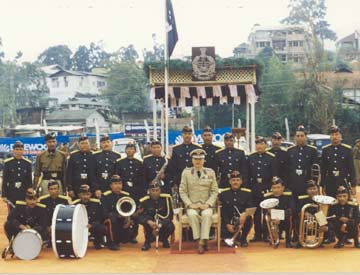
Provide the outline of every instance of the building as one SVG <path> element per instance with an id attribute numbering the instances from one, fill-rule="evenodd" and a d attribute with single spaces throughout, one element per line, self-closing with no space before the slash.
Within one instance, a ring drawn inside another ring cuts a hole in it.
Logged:
<path id="1" fill-rule="evenodd" d="M 119 130 L 119 122 L 108 116 L 101 111 L 94 109 L 84 109 L 80 110 L 58 110 L 51 113 L 46 119 L 46 121 L 48 126 L 79 126 L 84 127 L 85 133 L 96 133 L 96 123 L 98 124 L 100 133 L 103 133 L 117 131 Z"/>
<path id="2" fill-rule="evenodd" d="M 106 89 L 107 85 L 106 76 L 105 71 L 98 68 L 95 69 L 91 72 L 85 72 L 66 70 L 62 68 L 58 65 L 52 65 L 43 67 L 43 71 L 47 74 L 46 83 L 50 91 L 50 97 L 58 99 L 59 104 L 60 104 L 68 99 L 73 97 L 78 93 L 82 93 L 86 94 L 97 95 L 101 94 L 102 90 Z"/>
<path id="3" fill-rule="evenodd" d="M 110 109 L 110 105 L 106 100 L 102 99 L 97 96 L 89 94 L 86 94 L 76 93 L 74 97 L 68 99 L 60 104 L 60 109 L 65 110 L 72 110 L 91 109 L 95 109 L 105 111 L 109 111 Z"/>
<path id="4" fill-rule="evenodd" d="M 339 40 L 336 44 L 337 53 L 339 58 L 345 61 L 347 61 L 360 60 L 360 47 L 359 42 L 360 30 L 356 30 L 355 32 Z"/>
<path id="5" fill-rule="evenodd" d="M 301 63 L 305 60 L 305 52 L 307 41 L 307 33 L 304 27 L 296 25 L 290 26 L 286 25 L 282 25 L 274 27 L 265 27 L 257 25 L 253 27 L 253 28 L 248 38 L 249 48 L 249 52 L 247 55 L 248 58 L 253 58 L 259 54 L 263 49 L 267 47 L 272 48 L 275 53 L 280 59 L 284 63 L 288 62 Z"/>

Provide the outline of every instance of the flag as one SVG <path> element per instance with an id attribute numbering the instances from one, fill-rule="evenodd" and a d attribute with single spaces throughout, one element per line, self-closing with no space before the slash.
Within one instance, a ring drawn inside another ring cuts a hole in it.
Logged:
<path id="1" fill-rule="evenodd" d="M 172 5 L 171 0 L 166 0 L 166 25 L 166 29 L 168 36 L 167 43 L 168 51 L 168 55 L 170 59 L 176 44 L 178 40 L 178 35 L 176 25 L 175 18 Z"/>

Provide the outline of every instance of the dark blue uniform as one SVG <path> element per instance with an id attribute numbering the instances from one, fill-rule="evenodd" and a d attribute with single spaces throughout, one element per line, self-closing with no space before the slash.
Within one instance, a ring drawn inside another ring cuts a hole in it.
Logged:
<path id="1" fill-rule="evenodd" d="M 94 157 L 95 177 L 92 187 L 96 190 L 101 190 L 102 193 L 110 189 L 111 178 L 116 172 L 116 162 L 121 156 L 120 154 L 114 151 L 98 151 L 94 153 Z"/>
<path id="2" fill-rule="evenodd" d="M 68 161 L 67 170 L 67 181 L 66 179 L 68 191 L 75 191 L 76 194 L 82 184 L 86 184 L 91 186 L 92 191 L 95 191 L 94 186 L 91 185 L 95 182 L 95 167 L 94 156 L 91 151 L 87 152 L 75 151 L 71 153 Z"/>
<path id="3" fill-rule="evenodd" d="M 352 188 L 356 188 L 356 182 L 354 165 L 352 151 L 351 146 L 345 144 L 333 145 L 329 144 L 329 145 L 323 147 L 321 161 L 321 185 L 325 187 L 326 193 L 329 196 L 336 197 L 336 192 L 340 184 L 341 185 L 345 185 L 345 180 Z"/>
<path id="4" fill-rule="evenodd" d="M 268 150 L 271 153 L 275 155 L 277 162 L 278 175 L 277 176 L 282 179 L 285 183 L 285 186 L 288 186 L 288 176 L 287 157 L 287 152 L 284 148 L 280 147 L 281 148 L 272 148 Z"/>
<path id="5" fill-rule="evenodd" d="M 18 200 L 25 200 L 25 194 L 27 189 L 32 187 L 32 170 L 31 161 L 25 158 L 18 159 L 11 157 L 4 161 L 3 179 L 2 188 L 2 197 L 5 197 L 14 204 Z"/>
<path id="6" fill-rule="evenodd" d="M 59 204 L 68 205 L 69 203 L 69 197 L 61 195 L 54 199 L 51 198 L 49 194 L 42 196 L 38 199 L 40 203 L 45 205 L 46 206 L 47 218 L 47 226 L 51 226 L 53 214 L 56 206 Z"/>
<path id="7" fill-rule="evenodd" d="M 205 162 L 204 167 L 210 168 L 217 172 L 218 168 L 217 170 L 216 155 L 216 151 L 220 150 L 222 148 L 213 144 L 208 145 L 206 144 L 202 144 L 202 149 L 206 151 Z"/>
<path id="8" fill-rule="evenodd" d="M 166 161 L 165 157 L 159 156 L 161 157 L 156 157 L 152 155 L 148 155 L 144 157 L 143 164 L 145 184 L 145 188 L 147 189 L 149 184 L 155 179 L 158 174 L 160 170 L 165 165 Z M 170 194 L 171 192 L 171 188 L 170 179 L 169 175 L 165 174 L 165 178 L 163 180 L 164 185 L 160 186 L 161 188 L 161 192 L 164 193 Z M 169 162 L 169 159 L 166 160 Z M 165 169 L 166 171 L 166 166 Z"/>

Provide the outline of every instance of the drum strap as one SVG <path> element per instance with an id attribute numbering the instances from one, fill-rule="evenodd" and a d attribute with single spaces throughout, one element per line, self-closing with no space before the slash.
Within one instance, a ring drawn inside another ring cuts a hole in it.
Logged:
<path id="1" fill-rule="evenodd" d="M 104 223 L 106 226 L 106 228 L 108 232 L 108 234 L 110 237 L 111 242 L 115 241 L 114 240 L 114 238 L 112 232 L 112 223 L 110 219 L 106 219 L 104 222 Z"/>

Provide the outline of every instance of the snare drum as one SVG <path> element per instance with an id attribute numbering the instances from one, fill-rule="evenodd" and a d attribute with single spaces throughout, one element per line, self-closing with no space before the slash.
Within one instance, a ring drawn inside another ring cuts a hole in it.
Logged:
<path id="1" fill-rule="evenodd" d="M 33 229 L 26 229 L 19 232 L 14 239 L 12 246 L 14 253 L 19 259 L 26 260 L 31 260 L 37 258 L 40 253 L 42 246 L 43 243 L 41 235 L 35 230 Z"/>
<path id="2" fill-rule="evenodd" d="M 87 211 L 84 205 L 80 204 L 76 205 L 63 205 L 61 204 L 56 206 L 53 216 L 51 232 L 52 236 L 52 245 L 53 251 L 57 258 L 81 258 L 85 256 L 87 248 L 89 231 L 87 227 L 88 223 L 88 218 Z"/>

